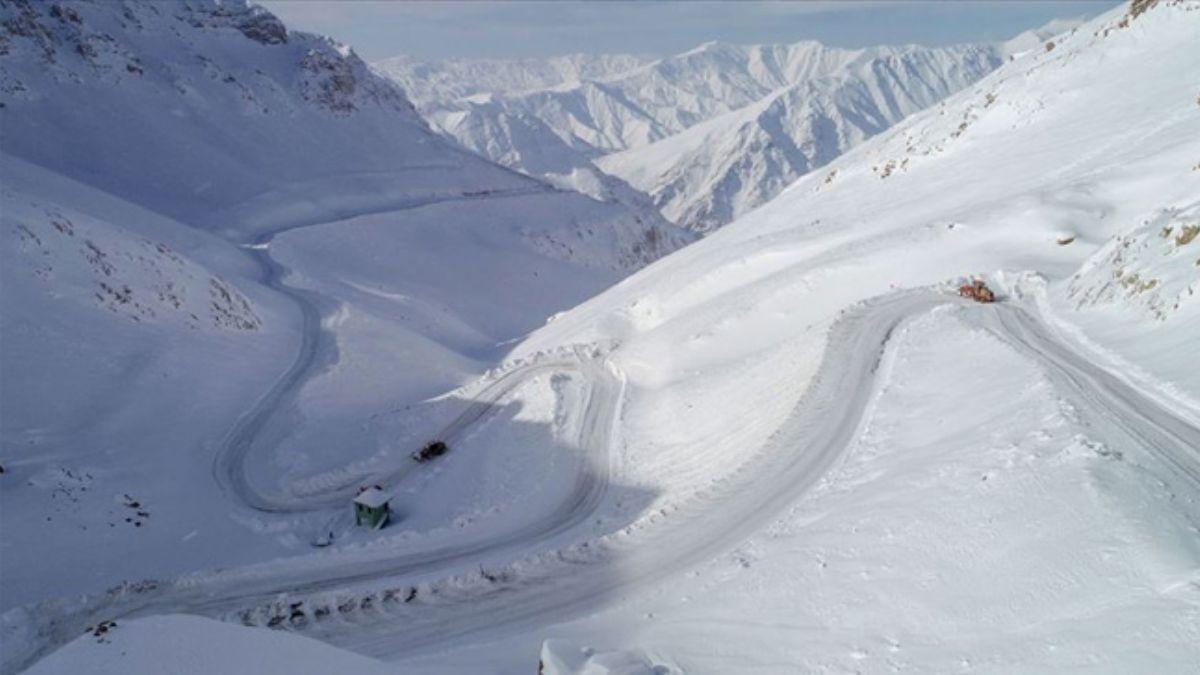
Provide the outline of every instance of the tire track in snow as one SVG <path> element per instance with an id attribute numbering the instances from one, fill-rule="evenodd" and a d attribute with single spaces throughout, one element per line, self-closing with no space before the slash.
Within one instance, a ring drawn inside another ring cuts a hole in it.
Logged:
<path id="1" fill-rule="evenodd" d="M 280 227 L 258 237 L 243 247 L 262 269 L 262 284 L 290 298 L 298 307 L 302 315 L 301 340 L 296 357 L 288 368 L 254 406 L 237 420 L 217 451 L 213 464 L 213 477 L 226 495 L 257 511 L 272 513 L 306 512 L 342 506 L 354 495 L 354 482 L 317 496 L 301 497 L 267 493 L 254 484 L 248 476 L 246 465 L 247 457 L 274 420 L 293 406 L 297 395 L 305 384 L 336 361 L 336 341 L 331 331 L 322 325 L 323 307 L 334 303 L 316 291 L 290 285 L 284 280 L 289 270 L 270 255 L 270 245 L 275 236 L 289 231 L 327 224 L 324 220 L 318 222 L 301 222 Z M 413 210 L 437 204 L 497 199 L 552 192 L 546 188 L 540 186 L 482 193 L 413 199 L 357 216 Z M 518 383 L 519 377 L 507 388 L 496 392 L 496 399 L 479 402 L 478 407 L 484 410 Z"/>
<path id="2" fill-rule="evenodd" d="M 220 572 L 210 577 L 189 577 L 143 589 L 84 599 L 62 599 L 8 611 L 3 618 L 4 651 L 0 651 L 0 673 L 16 673 L 83 633 L 85 627 L 103 620 L 118 620 L 169 613 L 184 613 L 226 618 L 243 609 L 256 607 L 288 594 L 323 592 L 373 580 L 426 573 L 473 563 L 484 555 L 515 555 L 565 532 L 585 521 L 602 502 L 609 484 L 608 437 L 618 417 L 624 382 L 620 375 L 595 359 L 582 359 L 576 363 L 564 362 L 566 370 L 575 368 L 591 382 L 580 427 L 582 445 L 590 439 L 603 439 L 604 445 L 583 445 L 582 468 L 567 499 L 556 509 L 515 530 L 478 540 L 415 553 L 372 559 L 346 560 L 338 557 L 293 569 L 255 565 L 247 571 Z M 558 364 L 535 364 L 516 373 L 528 377 L 553 369 Z M 466 428 L 482 417 L 468 409 L 456 420 Z"/>
<path id="3" fill-rule="evenodd" d="M 1125 380 L 1082 357 L 1057 338 L 1049 323 L 1020 306 L 1010 306 L 1004 311 L 990 311 L 982 315 L 981 325 L 1028 357 L 1043 365 L 1052 383 L 1079 403 L 1090 424 L 1105 436 L 1116 434 L 1124 436 L 1132 447 L 1143 448 L 1162 461 L 1175 473 L 1200 488 L 1200 431 L 1183 415 L 1176 414 L 1140 392 Z"/>
<path id="4" fill-rule="evenodd" d="M 769 523 L 811 489 L 839 461 L 855 438 L 874 391 L 877 372 L 891 339 L 903 323 L 938 306 L 953 304 L 969 307 L 968 316 L 977 314 L 999 339 L 1014 346 L 1046 369 L 1057 386 L 1097 420 L 1096 432 L 1107 439 L 1115 432 L 1161 457 L 1182 476 L 1195 480 L 1200 473 L 1200 430 L 1065 346 L 1037 317 L 1015 304 L 978 305 L 942 294 L 918 291 L 899 293 L 868 301 L 847 312 L 831 330 L 821 367 L 794 411 L 770 439 L 757 460 L 655 524 L 644 525 L 626 536 L 612 536 L 601 542 L 594 562 L 577 564 L 557 577 L 540 577 L 456 606 L 417 608 L 389 621 L 371 625 L 356 624 L 309 631 L 312 636 L 355 651 L 386 658 L 417 655 L 443 649 L 486 632 L 489 640 L 578 617 L 723 554 Z"/>
<path id="5" fill-rule="evenodd" d="M 475 601 L 414 609 L 395 621 L 372 625 L 354 624 L 310 631 L 309 635 L 355 651 L 386 658 L 420 654 L 444 648 L 486 631 L 489 639 L 571 619 L 700 564 L 727 551 L 770 522 L 815 485 L 842 456 L 855 437 L 872 395 L 880 363 L 896 329 L 905 321 L 941 305 L 963 302 L 946 294 L 921 291 L 899 293 L 863 303 L 848 311 L 832 326 L 820 368 L 793 411 L 751 462 L 660 519 L 596 541 L 594 561 L 571 565 L 567 574 L 537 579 Z"/>
<path id="6" fill-rule="evenodd" d="M 359 652 L 386 657 L 415 656 L 451 646 L 485 633 L 489 640 L 573 618 L 718 556 L 766 525 L 809 490 L 828 472 L 855 438 L 872 395 L 879 365 L 893 333 L 906 321 L 941 305 L 967 303 L 946 294 L 909 290 L 864 302 L 843 313 L 831 329 L 820 368 L 796 407 L 753 461 L 670 511 L 572 549 L 549 573 L 508 580 L 492 589 L 373 615 L 372 623 L 339 620 L 312 626 L 306 634 Z M 604 499 L 604 489 L 582 492 L 580 499 L 499 541 L 482 541 L 385 559 L 271 572 L 270 576 L 218 576 L 188 584 L 172 583 L 145 593 L 98 599 L 87 606 L 43 603 L 29 615 L 38 624 L 31 649 L 6 650 L 2 670 L 12 673 L 78 635 L 84 625 L 95 620 L 180 612 L 226 618 L 280 598 L 291 600 L 373 581 L 401 584 L 415 576 L 445 573 L 482 556 L 517 556 L 580 523 Z M 1037 317 L 1015 304 L 978 306 L 980 320 L 1000 338 L 1041 363 L 1071 399 L 1097 418 L 1110 420 L 1096 431 L 1122 433 L 1156 453 L 1183 476 L 1200 477 L 1200 431 L 1127 384 L 1065 347 Z M 621 380 L 595 363 L 582 362 L 584 377 L 596 377 L 581 432 L 580 444 L 606 452 L 619 414 Z M 597 468 L 607 472 L 607 457 Z"/>

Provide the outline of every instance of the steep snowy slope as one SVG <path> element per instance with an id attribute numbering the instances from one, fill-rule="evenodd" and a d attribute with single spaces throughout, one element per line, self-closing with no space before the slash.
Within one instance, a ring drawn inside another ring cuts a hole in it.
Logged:
<path id="1" fill-rule="evenodd" d="M 65 593 L 94 591 L 125 581 L 243 563 L 310 550 L 311 521 L 253 516 L 216 470 L 217 457 L 236 441 L 269 469 L 285 466 L 301 478 L 379 455 L 405 458 L 414 437 L 398 439 L 393 419 L 371 419 L 381 406 L 400 409 L 471 381 L 503 359 L 514 339 L 690 239 L 663 221 L 561 190 L 486 161 L 432 134 L 395 85 L 373 74 L 350 50 L 322 37 L 288 32 L 272 15 L 241 2 L 11 2 L 0 5 L 0 170 L 4 207 L 0 220 L 0 505 L 0 603 L 6 609 Z M 448 500 L 430 506 L 423 526 L 434 527 L 450 519 Z M 430 431 L 423 421 L 408 428 L 411 435 Z"/>
<path id="2" fill-rule="evenodd" d="M 298 321 L 290 301 L 260 285 L 260 269 L 235 248 L 218 237 L 4 154 L 0 162 L 4 208 L 0 220 L 0 434 L 5 472 L 0 497 L 0 555 L 5 560 L 0 589 L 5 609 L 73 587 L 81 589 L 159 574 L 154 568 L 184 570 L 195 562 L 215 564 L 230 552 L 211 546 L 180 546 L 181 537 L 227 521 L 229 507 L 212 498 L 210 446 L 288 364 L 299 344 Z M 243 539 L 228 531 L 218 537 L 252 546 L 254 535 Z"/>
<path id="3" fill-rule="evenodd" d="M 597 166 L 651 196 L 667 219 L 702 233 L 720 227 L 774 197 L 796 178 L 827 163 L 854 145 L 974 82 L 1001 62 L 995 53 L 964 48 L 936 50 L 915 47 L 893 48 L 881 47 L 865 52 L 833 73 L 778 90 L 749 106 L 718 116 L 665 139 L 597 159 Z"/>
<path id="4" fill-rule="evenodd" d="M 1064 309 L 1067 330 L 1106 358 L 1109 366 L 1143 382 L 1159 383 L 1172 397 L 1200 410 L 1200 377 L 1185 362 L 1200 336 L 1200 247 L 1196 244 L 1200 230 L 1200 198 L 1151 210 L 1138 222 L 1106 241 L 1066 282 L 1051 290 L 1054 304 Z M 1076 236 L 1075 230 L 1066 230 L 1060 242 Z"/>
<path id="5" fill-rule="evenodd" d="M 0 101 L 4 107 L 7 152 L 126 198 L 131 197 L 162 213 L 196 225 L 256 230 L 297 219 L 297 212 L 312 220 L 322 213 L 350 213 L 382 208 L 411 196 L 459 194 L 466 189 L 539 189 L 539 184 L 458 151 L 430 132 L 397 87 L 374 75 L 348 48 L 316 35 L 289 34 L 271 14 L 236 3 L 16 4 L 6 5 L 4 59 L 0 69 Z"/>
<path id="6" fill-rule="evenodd" d="M 1196 340 L 1196 238 L 1190 234 L 1199 192 L 1200 2 L 1141 2 L 1108 13 L 1059 41 L 1019 57 L 937 107 L 916 114 L 796 182 L 766 206 L 622 281 L 505 350 L 508 365 L 449 397 L 406 408 L 403 397 L 369 391 L 356 401 L 358 373 L 404 376 L 410 361 L 347 358 L 322 374 L 298 410 L 342 418 L 323 439 L 289 424 L 268 424 L 268 436 L 293 434 L 305 452 L 250 453 L 251 494 L 283 506 L 322 504 L 321 486 L 375 475 L 396 479 L 405 520 L 374 538 L 352 535 L 314 556 L 116 588 L 109 594 L 50 602 L 4 614 L 4 665 L 11 670 L 72 639 L 96 619 L 185 612 L 299 632 L 421 672 L 513 672 L 611 666 L 654 672 L 950 672 L 1179 672 L 1200 660 L 1197 525 L 1200 521 L 1200 377 L 1190 365 Z M 345 330 L 354 321 L 425 308 L 390 283 L 390 250 L 369 236 L 346 251 L 360 266 L 335 276 L 312 270 L 323 228 L 385 231 L 398 222 L 419 232 L 463 215 L 444 204 L 398 215 L 361 217 L 280 235 L 271 245 L 310 291 L 342 298 L 348 311 L 324 315 L 353 354 L 388 353 L 391 330 Z M 399 448 L 432 429 L 459 431 L 457 449 L 425 472 L 395 461 Z M 348 467 L 338 441 L 374 433 L 402 441 Z M 1002 302 L 984 307 L 956 297 L 952 286 L 968 274 L 986 275 Z M 261 528 L 301 538 L 296 516 L 261 516 Z M 262 482 L 281 472 L 304 473 L 325 468 L 310 481 Z M 460 412 L 480 424 L 436 426 Z M 238 459 L 237 443 L 217 456 Z"/>
<path id="7" fill-rule="evenodd" d="M 343 47 L 322 37 L 288 33 L 273 15 L 235 3 L 14 3 L 5 4 L 4 58 L 0 68 L 0 87 L 6 152 L 195 225 L 260 230 L 294 215 L 270 210 L 283 202 L 301 209 L 311 200 L 326 208 L 378 207 L 403 196 L 455 192 L 471 182 L 496 188 L 529 187 L 531 182 L 455 153 L 425 129 L 420 118 L 395 87 L 371 75 L 365 64 Z"/>
<path id="8" fill-rule="evenodd" d="M 1107 13 L 1059 41 L 1018 58 L 938 107 L 917 114 L 794 184 L 772 202 L 562 316 L 520 347 L 533 354 L 563 343 L 619 343 L 608 360 L 628 378 L 616 453 L 621 481 L 655 494 L 632 524 L 554 555 L 530 556 L 504 569 L 517 579 L 475 594 L 456 618 L 490 616 L 477 645 L 415 657 L 405 633 L 380 631 L 370 638 L 330 637 L 421 669 L 481 666 L 509 653 L 507 673 L 530 666 L 533 653 L 589 656 L 621 652 L 662 672 L 889 671 L 1179 671 L 1200 660 L 1197 525 L 1200 521 L 1200 379 L 1192 365 L 1198 333 L 1200 237 L 1190 235 L 1200 190 L 1200 48 L 1200 2 L 1138 3 Z M 820 420 L 839 415 L 843 400 L 816 394 L 845 381 L 844 363 L 860 359 L 871 376 L 862 416 L 848 418 L 836 458 L 821 459 L 831 438 Z M 900 312 L 905 320 L 877 326 L 883 342 L 859 344 L 864 319 L 925 296 L 908 288 L 937 285 L 930 305 Z M 956 301 L 951 283 L 981 273 L 1002 293 L 992 308 Z M 788 473 L 809 461 L 826 463 L 826 472 Z M 540 609 L 538 621 L 512 618 Z"/>

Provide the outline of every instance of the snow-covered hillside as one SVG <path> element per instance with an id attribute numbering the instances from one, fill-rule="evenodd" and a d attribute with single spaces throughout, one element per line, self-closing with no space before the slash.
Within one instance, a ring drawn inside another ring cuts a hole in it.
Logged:
<path id="1" fill-rule="evenodd" d="M 637 363 L 682 366 L 689 351 L 713 368 L 706 354 L 732 363 L 769 349 L 791 349 L 797 336 L 852 301 L 903 287 L 937 283 L 970 274 L 1031 269 L 1048 278 L 1050 306 L 1068 322 L 1081 318 L 1097 300 L 1120 306 L 1119 322 L 1128 327 L 1153 326 L 1159 337 L 1177 330 L 1185 336 L 1192 327 L 1183 319 L 1192 303 L 1177 301 L 1200 273 L 1187 249 L 1197 244 L 1186 233 L 1200 184 L 1195 158 L 1200 125 L 1198 52 L 1191 39 L 1200 17 L 1196 2 L 1163 2 L 1133 20 L 1122 20 L 1125 7 L 1091 21 L 1052 45 L 1017 58 L 968 89 L 917 115 L 794 183 L 766 207 L 649 268 L 555 322 L 526 344 L 530 348 L 567 340 L 622 340 L 622 350 L 670 349 L 638 356 Z M 1162 378 L 1200 392 L 1200 383 L 1191 372 L 1162 368 Z M 1153 305 L 1176 306 L 1178 312 L 1164 320 L 1155 316 Z M 1120 280 L 1125 273 L 1140 275 L 1136 290 Z M 1105 291 L 1105 276 L 1115 274 L 1117 288 Z M 715 339 L 727 331 L 732 342 Z"/>
<path id="2" fill-rule="evenodd" d="M 747 106 L 704 121 L 665 139 L 599 158 L 596 166 L 651 196 L 667 219 L 703 233 L 718 228 L 773 198 L 798 177 L 829 162 L 847 150 L 908 116 L 975 82 L 1001 62 L 999 54 L 988 49 L 968 47 L 939 49 L 882 47 L 862 52 L 833 70 L 780 89 Z"/>
<path id="3" fill-rule="evenodd" d="M 617 71 L 628 59 L 605 57 L 547 60 L 524 79 L 511 74 L 512 62 L 460 61 L 425 63 L 408 58 L 391 59 L 376 66 L 407 89 L 432 125 L 466 146 L 505 165 L 610 199 L 632 201 L 622 181 L 649 197 L 668 219 L 692 230 L 709 232 L 770 199 L 797 177 L 824 164 L 862 140 L 979 79 L 1028 43 L 1069 26 L 1059 21 L 1003 44 L 967 45 L 942 48 L 887 47 L 853 50 L 831 48 L 812 41 L 783 45 L 742 46 L 713 42 L 688 52 Z M 552 83 L 535 90 L 536 77 Z"/>
<path id="4" fill-rule="evenodd" d="M 254 445 L 254 457 L 268 467 L 287 465 L 296 481 L 343 467 L 389 453 L 402 457 L 428 426 L 413 424 L 402 435 L 378 406 L 400 410 L 473 380 L 503 360 L 514 339 L 692 238 L 664 221 L 548 185 L 476 157 L 432 133 L 395 85 L 371 72 L 349 49 L 323 37 L 287 31 L 271 14 L 243 2 L 192 0 L 176 2 L 7 2 L 0 6 L 0 177 L 4 207 L 0 217 L 0 511 L 2 515 L 0 602 L 5 610 L 65 593 L 93 591 L 134 579 L 164 576 L 309 551 L 311 523 L 298 518 L 260 519 L 226 493 L 214 464 L 233 439 Z M 431 508 L 430 522 L 454 518 Z"/>
<path id="5" fill-rule="evenodd" d="M 0 66 L 0 101 L 3 105 L 6 152 L 194 225 L 256 232 L 298 220 L 384 209 L 404 199 L 457 195 L 472 190 L 539 190 L 545 186 L 461 152 L 431 132 L 397 87 L 374 74 L 351 50 L 324 37 L 288 32 L 270 13 L 241 3 L 14 3 L 5 6 L 4 58 Z M 643 233 L 662 223 L 637 224 L 629 213 L 623 228 Z"/>
<path id="6" fill-rule="evenodd" d="M 1200 379 L 1191 365 L 1200 336 L 1194 293 L 1200 288 L 1200 239 L 1191 235 L 1200 187 L 1200 47 L 1200 2 L 1160 2 L 1134 16 L 1123 6 L 1018 59 L 941 105 L 918 114 L 792 185 L 774 201 L 558 319 L 522 347 L 534 351 L 565 341 L 620 341 L 611 359 L 629 378 L 622 430 L 623 480 L 658 494 L 636 523 L 592 552 L 622 581 L 593 614 L 487 646 L 489 652 L 529 653 L 549 637 L 560 651 L 634 651 L 668 672 L 769 672 L 781 668 L 817 671 L 1179 671 L 1200 660 L 1197 525 L 1200 521 Z M 822 352 L 835 364 L 862 350 L 837 329 L 862 311 L 852 303 L 911 287 L 948 284 L 969 274 L 984 274 L 1004 295 L 995 309 L 953 303 L 896 327 L 860 422 L 850 421 L 854 440 L 831 472 L 768 509 L 773 474 L 821 446 L 810 439 L 823 428 L 804 414 L 833 415 L 838 405 L 810 395 L 832 381 L 813 366 Z M 686 561 L 678 533 L 690 527 L 704 553 Z M 1091 359 L 1113 374 L 1086 373 L 1068 363 Z M 482 664 L 483 651 L 461 649 L 460 663 Z M 1148 421 L 1161 412 L 1178 420 L 1161 428 Z M 678 560 L 678 574 L 665 581 L 667 560 Z M 733 533 L 715 546 L 726 521 Z"/>
<path id="7" fill-rule="evenodd" d="M 583 543 L 529 553 L 506 566 L 491 558 L 486 579 L 466 569 L 431 588 L 442 600 L 387 611 L 405 627 L 352 635 L 329 624 L 310 633 L 420 670 L 491 669 L 520 673 L 539 652 L 548 662 L 623 661 L 663 672 L 886 671 L 1180 671 L 1200 660 L 1200 603 L 1195 592 L 1200 479 L 1200 381 L 1190 363 L 1199 334 L 1188 289 L 1200 284 L 1199 241 L 1185 233 L 1200 193 L 1199 2 L 1160 2 L 1134 17 L 1122 6 L 1017 59 L 940 105 L 919 113 L 793 184 L 771 203 L 637 274 L 536 332 L 515 353 L 533 355 L 570 343 L 615 344 L 605 362 L 626 379 L 613 451 L 614 483 L 643 495 L 603 509 Z M 1002 291 L 999 305 L 982 306 L 957 300 L 952 285 L 974 273 Z M 1117 269 L 1139 281 L 1104 288 Z"/>
<path id="8" fill-rule="evenodd" d="M 0 67 L 0 102 L 4 103 L 5 152 L 186 222 L 211 228 L 265 229 L 288 216 L 267 211 L 267 205 L 324 198 L 346 200 L 326 207 L 380 206 L 404 194 L 448 193 L 471 181 L 499 188 L 529 186 L 530 181 L 460 157 L 425 130 L 423 122 L 395 87 L 371 75 L 363 62 L 332 40 L 288 32 L 271 14 L 236 3 L 14 3 L 5 5 L 4 57 Z"/>
<path id="9" fill-rule="evenodd" d="M 612 253 L 609 239 L 540 237 L 538 227 L 568 213 L 572 233 L 595 228 L 568 194 L 494 185 L 289 229 L 272 225 L 237 248 L 216 234 L 17 158 L 3 157 L 5 200 L 19 200 L 1 263 L 4 474 L 0 475 L 4 606 L 0 668 L 11 673 L 63 649 L 59 663 L 122 663 L 106 646 L 152 650 L 165 662 L 196 647 L 177 632 L 212 629 L 141 617 L 191 613 L 247 626 L 218 638 L 243 649 L 263 626 L 323 640 L 411 672 L 1185 672 L 1200 660 L 1200 371 L 1191 367 L 1199 334 L 1200 210 L 1200 0 L 1136 0 L 1015 58 L 941 103 L 908 117 L 791 184 L 774 200 L 533 328 L 535 312 L 606 286 L 613 270 L 579 263 L 587 242 Z M 251 331 L 188 321 L 164 307 L 138 321 L 86 295 L 108 276 L 74 240 L 85 230 L 135 297 L 156 292 L 160 242 L 199 283 L 216 278 L 260 320 Z M 393 492 L 394 522 L 379 532 L 351 526 L 347 502 L 358 485 L 377 481 Z M 955 294 L 955 285 L 977 274 L 999 292 L 999 303 L 978 305 Z M 272 639 L 264 646 L 339 665 L 346 656 Z M 423 464 L 408 454 L 433 436 L 449 439 L 450 452 Z M 41 270 L 69 265 L 62 298 L 49 294 Z M 36 395 L 9 416 L 13 380 Z M 111 646 L 84 629 L 116 619 Z M 77 234 L 58 231 L 62 213 Z"/>

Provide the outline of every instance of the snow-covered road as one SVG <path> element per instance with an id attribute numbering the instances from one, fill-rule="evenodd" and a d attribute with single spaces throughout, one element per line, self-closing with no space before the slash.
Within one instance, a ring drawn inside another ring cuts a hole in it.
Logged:
<path id="1" fill-rule="evenodd" d="M 543 570 L 519 567 L 515 577 L 481 593 L 467 594 L 462 602 L 398 607 L 393 621 L 339 622 L 315 628 L 311 634 L 356 651 L 382 657 L 409 656 L 465 642 L 471 635 L 486 632 L 489 638 L 566 620 L 619 598 L 647 590 L 664 578 L 696 566 L 728 550 L 775 519 L 825 475 L 853 441 L 873 393 L 878 369 L 893 333 L 902 323 L 944 304 L 963 302 L 943 294 L 918 291 L 893 294 L 850 309 L 834 326 L 818 375 L 789 418 L 745 468 L 676 510 L 657 514 L 631 528 L 560 556 Z M 1036 316 L 1020 304 L 973 305 L 971 313 L 990 326 L 997 336 L 1017 347 L 1040 364 L 1095 426 L 1099 438 L 1112 439 L 1112 433 L 1135 434 L 1139 444 L 1165 455 L 1185 474 L 1193 477 L 1200 468 L 1200 430 L 1070 349 Z"/>
<path id="2" fill-rule="evenodd" d="M 288 269 L 271 257 L 270 244 L 281 233 L 327 223 L 327 217 L 313 221 L 296 221 L 261 235 L 242 247 L 262 269 L 262 284 L 292 299 L 302 314 L 301 344 L 292 363 L 253 407 L 240 417 L 219 448 L 213 463 L 213 477 L 228 496 L 255 510 L 267 512 L 300 512 L 343 507 L 361 483 L 390 482 L 410 468 L 406 463 L 394 476 L 360 476 L 322 494 L 300 496 L 267 493 L 248 477 L 247 458 L 273 423 L 294 404 L 296 396 L 306 383 L 337 360 L 336 338 L 322 323 L 322 317 L 332 312 L 334 301 L 316 292 L 286 283 Z M 445 203 L 500 199 L 551 191 L 549 187 L 538 187 L 420 198 L 393 204 L 379 212 L 401 212 Z M 476 419 L 523 378 L 521 372 L 511 372 L 496 382 L 442 434 L 446 438 L 466 421 Z M 356 217 L 370 213 L 353 212 Z"/>
<path id="3" fill-rule="evenodd" d="M 754 460 L 688 500 L 643 516 L 621 530 L 548 552 L 547 540 L 578 526 L 604 500 L 613 428 L 620 414 L 622 377 L 593 359 L 558 359 L 514 371 L 485 388 L 483 398 L 499 398 L 525 377 L 555 369 L 577 369 L 591 386 L 578 440 L 589 456 L 568 501 L 533 522 L 499 536 L 433 550 L 323 565 L 281 566 L 248 574 L 234 572 L 187 580 L 91 600 L 84 608 L 73 600 L 44 604 L 27 617 L 36 626 L 26 644 L 5 649 L 3 672 L 19 670 L 98 620 L 180 612 L 243 620 L 264 607 L 302 607 L 300 620 L 283 622 L 320 639 L 376 656 L 410 656 L 456 644 L 486 632 L 487 639 L 567 619 L 606 604 L 719 555 L 769 523 L 819 481 L 842 456 L 855 437 L 874 391 L 880 365 L 892 334 L 905 321 L 946 304 L 964 302 L 942 293 L 923 290 L 894 293 L 848 308 L 832 327 L 819 371 L 789 417 L 762 448 L 746 450 Z M 1021 303 L 973 306 L 966 314 L 1041 364 L 1103 438 L 1125 433 L 1165 456 L 1182 474 L 1200 476 L 1200 428 L 1074 352 Z M 483 558 L 518 561 L 483 579 L 424 587 L 441 591 L 386 602 L 380 586 L 408 589 L 407 582 L 460 570 Z M 470 407 L 455 423 L 460 430 L 476 421 L 486 408 Z M 333 596 L 350 611 L 330 607 Z"/>
<path id="4" fill-rule="evenodd" d="M 1077 404 L 1088 425 L 1097 429 L 1100 437 L 1108 439 L 1121 434 L 1131 441 L 1131 446 L 1145 448 L 1160 458 L 1179 475 L 1200 489 L 1200 431 L 1191 419 L 1149 398 L 1125 380 L 1087 360 L 1052 333 L 1045 322 L 1032 311 L 1020 306 L 1009 306 L 1003 311 L 988 311 L 980 315 L 982 323 L 996 335 L 1042 365 L 1055 386 Z"/>

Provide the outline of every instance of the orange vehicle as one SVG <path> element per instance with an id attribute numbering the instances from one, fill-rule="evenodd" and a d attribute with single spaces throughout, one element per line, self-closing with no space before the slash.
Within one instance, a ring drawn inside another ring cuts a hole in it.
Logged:
<path id="1" fill-rule="evenodd" d="M 970 298 L 982 303 L 990 303 L 995 301 L 995 296 L 992 290 L 987 287 L 983 280 L 975 279 L 971 283 L 960 286 L 959 291 L 960 296 Z"/>

